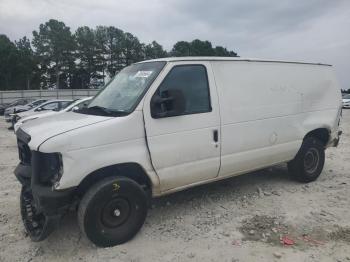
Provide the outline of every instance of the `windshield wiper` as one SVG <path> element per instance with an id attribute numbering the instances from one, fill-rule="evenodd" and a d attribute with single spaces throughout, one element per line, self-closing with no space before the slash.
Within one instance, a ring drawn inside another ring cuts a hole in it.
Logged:
<path id="1" fill-rule="evenodd" d="M 77 111 L 76 112 L 88 114 L 90 113 L 98 115 L 116 116 L 121 116 L 129 114 L 127 113 L 129 112 L 109 109 L 101 106 L 96 106 L 98 105 L 90 107 L 83 108 Z"/>
<path id="2" fill-rule="evenodd" d="M 110 112 L 107 108 L 99 106 L 91 106 L 93 107 L 88 107 L 85 109 L 95 110 L 99 110 L 109 114 Z"/>

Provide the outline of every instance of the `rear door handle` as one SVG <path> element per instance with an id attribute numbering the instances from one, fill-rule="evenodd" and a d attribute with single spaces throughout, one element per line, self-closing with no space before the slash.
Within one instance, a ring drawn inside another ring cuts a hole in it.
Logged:
<path id="1" fill-rule="evenodd" d="M 214 142 L 218 142 L 218 130 L 213 130 L 213 138 Z"/>

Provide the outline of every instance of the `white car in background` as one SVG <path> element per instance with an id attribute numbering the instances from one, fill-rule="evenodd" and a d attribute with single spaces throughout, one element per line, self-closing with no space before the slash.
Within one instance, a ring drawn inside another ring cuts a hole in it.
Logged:
<path id="1" fill-rule="evenodd" d="M 87 106 L 92 98 L 93 97 L 88 97 L 86 98 L 82 98 L 77 100 L 70 104 L 60 111 L 54 111 L 56 110 L 50 111 L 44 111 L 46 112 L 40 111 L 39 113 L 30 115 L 25 117 L 19 118 L 14 126 L 15 133 L 21 125 L 27 122 L 35 119 L 42 118 L 54 115 L 61 113 L 72 111 L 76 111 L 83 108 Z"/>
<path id="2" fill-rule="evenodd" d="M 21 105 L 17 106 L 14 107 L 14 113 L 18 113 L 22 112 L 27 111 L 44 103 L 48 101 L 47 99 L 40 99 L 36 100 L 32 102 L 25 105 Z"/>
<path id="3" fill-rule="evenodd" d="M 69 99 L 53 99 L 55 100 L 50 100 L 42 104 L 27 111 L 23 112 L 10 114 L 10 115 L 12 122 L 12 127 L 21 119 L 34 115 L 44 114 L 48 112 L 54 111 L 58 112 L 65 108 L 73 102 L 73 100 Z"/>
<path id="4" fill-rule="evenodd" d="M 33 99 L 29 98 L 25 98 L 23 99 L 19 99 L 8 105 L 4 111 L 5 121 L 7 122 L 11 122 L 12 118 L 12 116 L 11 115 L 15 113 L 19 107 L 32 105 L 33 103 L 39 101 L 37 100 L 33 101 Z M 40 103 L 33 106 L 31 107 L 35 107 L 40 105 L 41 103 Z M 46 101 L 41 102 L 43 103 L 44 102 Z M 28 107 L 27 111 L 29 109 Z"/>
<path id="5" fill-rule="evenodd" d="M 342 104 L 343 108 L 350 108 L 350 94 L 347 94 L 343 96 L 342 99 Z"/>

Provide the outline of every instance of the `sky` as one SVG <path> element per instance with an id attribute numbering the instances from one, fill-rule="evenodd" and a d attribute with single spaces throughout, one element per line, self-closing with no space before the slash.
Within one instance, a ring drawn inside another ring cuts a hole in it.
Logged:
<path id="1" fill-rule="evenodd" d="M 78 27 L 84 25 L 92 27 L 99 25 L 114 26 L 131 33 L 138 37 L 140 41 L 147 43 L 155 40 L 162 45 L 165 49 L 170 50 L 174 43 L 181 40 L 190 41 L 194 39 L 209 40 L 215 45 L 220 45 L 236 52 L 242 57 L 249 58 L 276 59 L 328 63 L 334 65 L 337 74 L 340 81 L 341 88 L 346 89 L 350 88 L 350 0 L 213 0 L 209 1 L 199 0 L 89 0 L 0 0 L 0 34 L 5 34 L 12 40 L 16 40 L 24 36 L 31 37 L 33 30 L 38 30 L 40 24 L 52 18 L 62 21 L 74 31 Z"/>

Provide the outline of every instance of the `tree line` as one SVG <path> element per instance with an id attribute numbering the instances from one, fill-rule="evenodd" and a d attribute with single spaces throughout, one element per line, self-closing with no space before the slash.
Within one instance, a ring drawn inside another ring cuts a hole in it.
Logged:
<path id="1" fill-rule="evenodd" d="M 92 28 L 85 26 L 80 27 L 73 33 L 63 22 L 52 19 L 40 25 L 38 30 L 33 31 L 32 42 L 26 36 L 13 43 L 6 35 L 0 34 L 0 90 L 32 89 L 69 88 L 75 89 L 88 88 L 96 88 L 104 84 L 105 80 L 113 76 L 126 66 L 138 61 L 171 56 L 238 56 L 235 52 L 220 46 L 213 47 L 210 41 L 194 40 L 190 42 L 184 41 L 177 42 L 169 52 L 165 50 L 157 41 L 147 44 L 140 42 L 138 38 L 129 32 L 125 32 L 113 26 L 99 26 Z"/>

